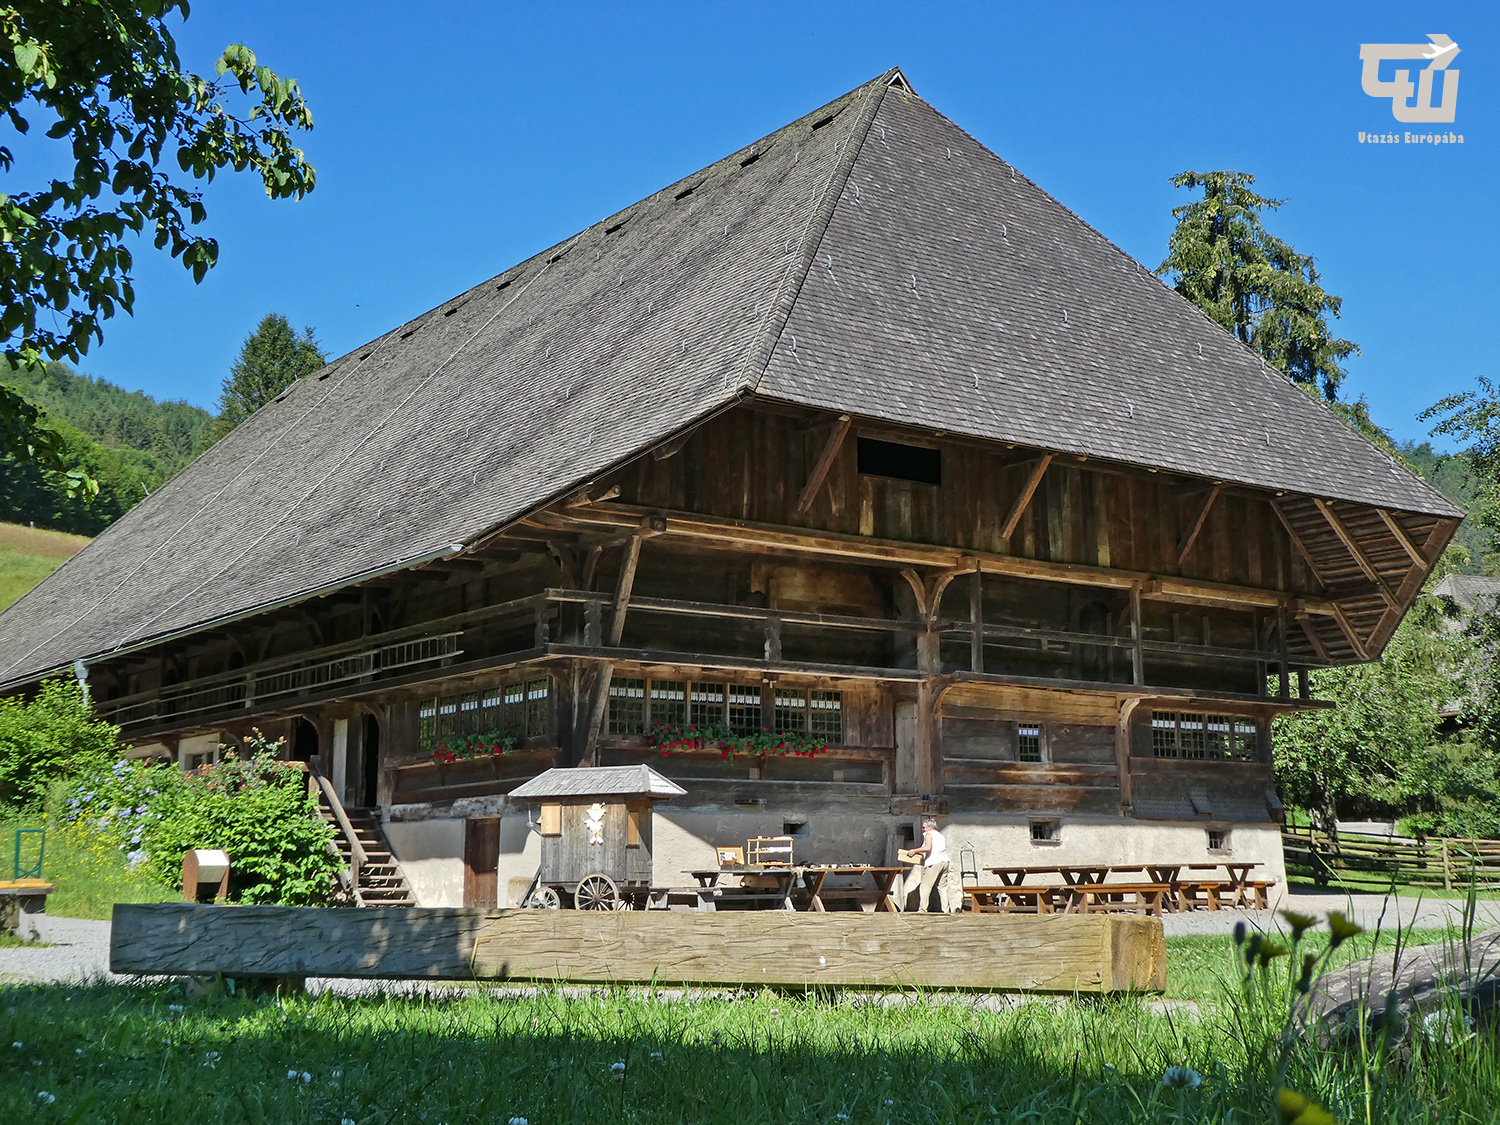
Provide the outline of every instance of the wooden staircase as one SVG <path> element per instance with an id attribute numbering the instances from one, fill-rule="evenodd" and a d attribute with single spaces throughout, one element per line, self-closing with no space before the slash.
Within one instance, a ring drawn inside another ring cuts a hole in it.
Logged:
<path id="1" fill-rule="evenodd" d="M 309 788 L 317 797 L 319 814 L 334 830 L 334 840 L 329 847 L 336 850 L 343 865 L 339 878 L 344 897 L 349 904 L 359 907 L 413 907 L 417 905 L 415 897 L 383 833 L 377 811 L 366 809 L 346 809 L 327 780 L 313 766 L 309 771 Z"/>

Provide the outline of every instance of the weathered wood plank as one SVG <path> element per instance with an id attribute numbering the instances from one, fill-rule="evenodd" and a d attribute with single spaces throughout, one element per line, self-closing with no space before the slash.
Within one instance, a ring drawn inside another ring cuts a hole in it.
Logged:
<path id="1" fill-rule="evenodd" d="M 114 909 L 110 969 L 120 973 L 291 977 L 300 976 L 448 980 L 474 979 L 638 983 L 758 984 L 784 986 L 918 987 L 1092 993 L 1165 988 L 1165 944 L 1159 919 L 1121 916 L 809 915 L 774 912 L 598 912 L 456 909 L 329 909 L 274 907 L 210 907 L 181 904 L 119 905 Z"/>

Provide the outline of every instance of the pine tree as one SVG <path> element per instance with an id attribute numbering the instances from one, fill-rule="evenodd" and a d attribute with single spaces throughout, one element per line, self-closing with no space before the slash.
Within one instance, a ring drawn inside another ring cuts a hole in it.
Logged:
<path id="1" fill-rule="evenodd" d="M 296 380 L 324 366 L 327 360 L 310 327 L 305 327 L 300 335 L 293 330 L 285 316 L 270 312 L 246 339 L 228 377 L 223 381 L 217 416 L 211 426 L 209 444 L 217 441 L 278 395 Z"/>
<path id="2" fill-rule="evenodd" d="M 1249 188 L 1255 176 L 1235 171 L 1184 172 L 1172 179 L 1174 188 L 1204 188 L 1204 198 L 1172 210 L 1177 225 L 1169 241 L 1169 254 L 1156 273 L 1168 277 L 1174 288 L 1294 382 L 1316 389 L 1332 401 L 1346 373 L 1339 362 L 1359 350 L 1353 342 L 1333 336 L 1328 319 L 1338 317 L 1342 299 L 1324 291 L 1312 257 L 1303 255 L 1262 227 L 1259 212 L 1278 209 L 1286 202 L 1254 194 Z"/>

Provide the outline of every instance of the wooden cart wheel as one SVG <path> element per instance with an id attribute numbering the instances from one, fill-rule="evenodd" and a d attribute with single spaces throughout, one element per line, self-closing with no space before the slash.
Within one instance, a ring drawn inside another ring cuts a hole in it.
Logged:
<path id="1" fill-rule="evenodd" d="M 600 911 L 619 909 L 618 903 L 622 901 L 615 882 L 603 873 L 596 873 L 587 876 L 579 882 L 574 892 L 575 909 Z"/>
<path id="2" fill-rule="evenodd" d="M 543 885 L 536 888 L 525 904 L 529 908 L 556 910 L 561 908 L 561 900 L 557 891 L 552 887 Z"/>

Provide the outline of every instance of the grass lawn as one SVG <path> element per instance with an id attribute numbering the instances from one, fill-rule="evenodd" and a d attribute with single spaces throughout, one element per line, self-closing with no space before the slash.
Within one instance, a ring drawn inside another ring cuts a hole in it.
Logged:
<path id="1" fill-rule="evenodd" d="M 89 542 L 88 537 L 0 522 L 0 611 L 13 603 Z"/>
<path id="2" fill-rule="evenodd" d="M 48 898 L 47 913 L 66 917 L 107 919 L 116 902 L 180 901 L 180 891 L 157 883 L 142 870 L 131 872 L 123 855 L 94 836 L 58 829 L 55 825 L 48 828 L 43 875 L 57 888 Z M 41 827 L 45 822 L 41 816 L 0 818 L 0 878 L 10 878 L 13 872 L 17 828 Z"/>

